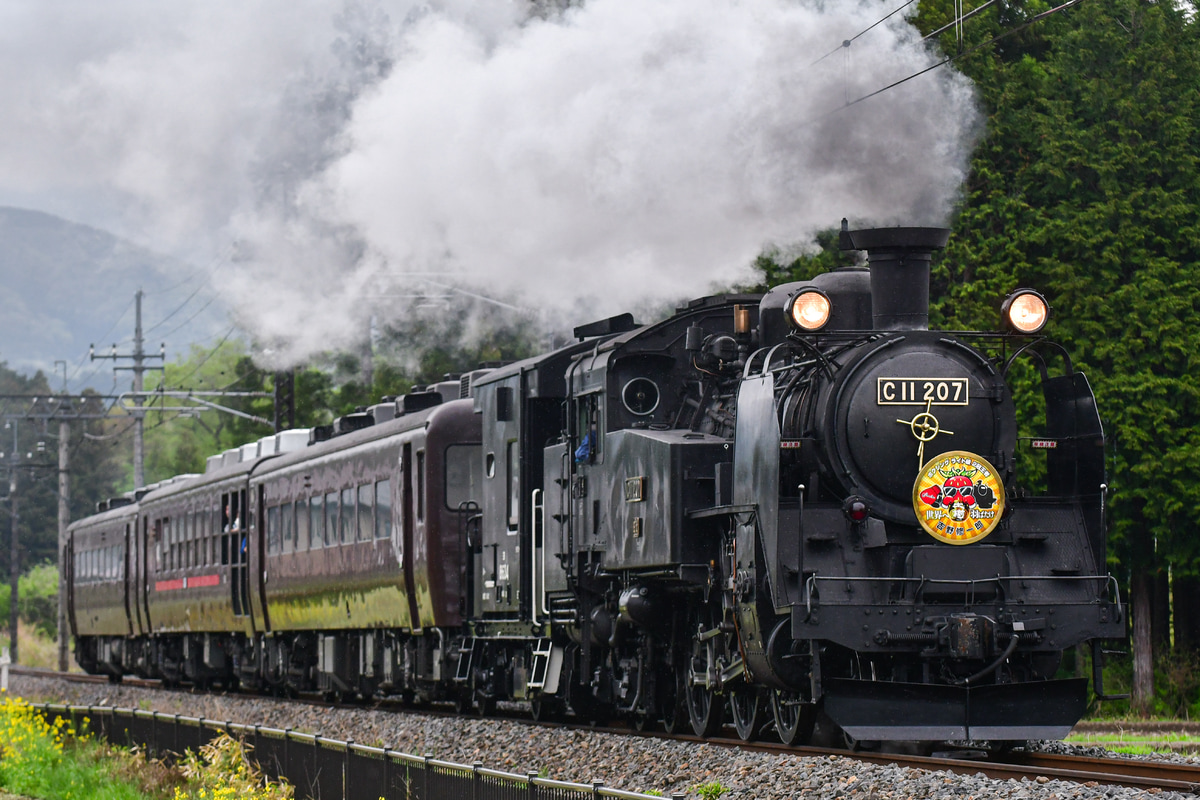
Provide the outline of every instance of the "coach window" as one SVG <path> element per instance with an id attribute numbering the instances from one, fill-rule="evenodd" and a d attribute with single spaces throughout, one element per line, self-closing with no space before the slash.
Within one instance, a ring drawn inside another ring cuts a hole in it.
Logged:
<path id="1" fill-rule="evenodd" d="M 184 532 L 186 540 L 185 549 L 185 567 L 192 567 L 196 565 L 196 541 L 194 525 L 194 512 L 188 511 L 183 519 L 184 528 Z"/>
<path id="2" fill-rule="evenodd" d="M 356 529 L 355 488 L 346 488 L 341 491 L 340 520 L 340 539 L 343 544 L 352 543 L 356 540 Z"/>
<path id="3" fill-rule="evenodd" d="M 201 530 L 203 538 L 202 545 L 202 562 L 206 565 L 211 565 L 213 561 L 212 526 L 213 510 L 209 508 L 202 511 L 200 516 L 201 520 Z"/>
<path id="4" fill-rule="evenodd" d="M 246 511 L 243 515 L 246 524 L 243 526 L 243 530 L 247 530 L 253 533 L 256 529 L 257 522 L 255 514 L 260 513 L 257 509 L 257 504 L 253 503 L 248 503 L 246 497 L 246 493 L 243 489 L 240 493 L 242 501 L 242 508 Z M 243 551 L 243 563 L 245 563 L 246 557 L 245 551 Z"/>
<path id="5" fill-rule="evenodd" d="M 456 511 L 460 510 L 465 502 L 477 501 L 481 498 L 482 468 L 479 457 L 481 450 L 481 445 L 452 445 L 446 448 L 445 459 L 445 502 L 448 509 Z"/>
<path id="6" fill-rule="evenodd" d="M 326 518 L 325 529 L 325 546 L 335 546 L 338 542 L 339 502 L 339 492 L 335 491 L 326 493 L 325 498 L 325 514 Z"/>
<path id="7" fill-rule="evenodd" d="M 288 553 L 294 551 L 294 505 L 291 501 L 281 505 L 282 547 L 282 552 Z"/>
<path id="8" fill-rule="evenodd" d="M 310 500 L 310 548 L 316 549 L 324 546 L 325 513 L 324 508 L 324 495 L 314 495 Z"/>
<path id="9" fill-rule="evenodd" d="M 375 539 L 390 539 L 392 527 L 392 514 L 390 480 L 383 480 L 375 483 L 374 487 L 375 495 Z"/>
<path id="10" fill-rule="evenodd" d="M 510 440 L 507 444 L 507 478 L 509 487 L 507 507 L 508 528 L 510 532 L 516 531 L 519 525 L 520 507 L 520 468 L 518 443 Z"/>
<path id="11" fill-rule="evenodd" d="M 267 549 L 269 554 L 274 554 L 279 552 L 281 548 L 280 514 L 280 506 L 270 506 L 267 510 L 266 524 L 267 530 Z"/>
<path id="12" fill-rule="evenodd" d="M 372 483 L 357 486 L 357 541 L 370 541 L 373 537 L 374 493 Z"/>
<path id="13" fill-rule="evenodd" d="M 195 513 L 195 530 L 197 561 L 197 566 L 207 566 L 208 560 L 207 522 L 208 516 L 208 512 L 206 508 L 198 508 Z"/>
<path id="14" fill-rule="evenodd" d="M 419 450 L 416 455 L 416 519 L 422 522 L 425 518 L 426 485 L 425 464 L 425 450 Z"/>
<path id="15" fill-rule="evenodd" d="M 155 520 L 153 524 L 153 536 L 155 559 L 155 571 L 158 572 L 164 570 L 163 553 L 162 530 L 161 520 Z"/>
<path id="16" fill-rule="evenodd" d="M 303 498 L 296 501 L 296 546 L 295 548 L 297 552 L 308 549 L 310 545 L 309 537 L 310 523 L 310 512 L 308 499 Z"/>
<path id="17" fill-rule="evenodd" d="M 174 530 L 175 526 L 171 525 L 171 520 L 168 518 L 163 518 L 163 531 L 166 553 L 166 569 L 171 570 L 176 568 L 176 551 L 174 539 Z"/>

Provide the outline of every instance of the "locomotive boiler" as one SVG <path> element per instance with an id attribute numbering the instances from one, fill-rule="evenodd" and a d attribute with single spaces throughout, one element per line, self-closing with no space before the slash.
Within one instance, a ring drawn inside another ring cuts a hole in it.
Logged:
<path id="1" fill-rule="evenodd" d="M 765 292 L 702 297 L 650 326 L 621 315 L 575 328 L 576 343 L 534 358 L 462 376 L 339 420 L 332 428 L 270 439 L 216 459 L 204 476 L 184 476 L 72 526 L 70 616 L 79 662 L 89 671 L 367 697 L 386 693 L 488 713 L 499 700 L 524 703 L 538 718 L 564 714 L 715 734 L 728 718 L 746 740 L 772 732 L 790 745 L 811 740 L 818 719 L 855 741 L 1061 739 L 1089 701 L 1086 679 L 1056 676 L 1065 649 L 1124 636 L 1125 619 L 1115 580 L 1105 573 L 1103 431 L 1088 381 L 1041 332 L 1049 310 L 1038 293 L 1020 289 L 1003 301 L 1003 328 L 990 332 L 929 330 L 930 262 L 949 232 L 924 228 L 844 230 L 842 248 L 867 252 L 867 262 Z M 1043 431 L 1020 437 L 1010 371 L 1023 360 L 1040 376 Z"/>

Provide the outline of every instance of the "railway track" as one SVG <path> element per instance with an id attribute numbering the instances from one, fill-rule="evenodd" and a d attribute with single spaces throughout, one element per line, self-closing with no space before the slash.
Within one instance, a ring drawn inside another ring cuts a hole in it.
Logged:
<path id="1" fill-rule="evenodd" d="M 571 728 L 680 741 L 782 755 L 846 759 L 964 775 L 982 774 L 997 780 L 1064 781 L 1092 785 L 1113 785 L 1148 790 L 1155 789 L 1200 794 L 1200 765 L 1169 761 L 1093 757 L 1018 751 L 997 756 L 979 751 L 960 751 L 928 756 L 815 747 L 790 747 L 770 742 L 746 742 L 734 737 L 702 739 L 689 735 L 676 735 L 651 731 L 639 732 L 628 726 L 600 726 L 567 722 L 536 722 L 519 713 L 506 713 L 502 710 L 496 716 L 525 724 L 548 727 Z M 12 674 L 72 682 L 109 684 L 107 677 L 13 666 Z M 126 677 L 120 685 L 151 689 L 164 689 L 161 681 Z M 452 712 L 431 708 L 416 709 L 385 704 L 380 709 L 452 716 Z M 334 708 L 363 708 L 359 705 L 332 703 L 313 698 L 303 698 L 300 702 Z"/>

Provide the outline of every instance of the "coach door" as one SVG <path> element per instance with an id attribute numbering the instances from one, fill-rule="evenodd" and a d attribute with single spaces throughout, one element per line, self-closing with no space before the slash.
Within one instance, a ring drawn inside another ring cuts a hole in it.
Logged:
<path id="1" fill-rule="evenodd" d="M 256 630 L 265 631 L 270 629 L 269 622 L 267 617 L 264 579 L 266 567 L 265 548 L 268 537 L 268 523 L 265 500 L 265 486 L 259 485 L 256 492 L 252 486 L 251 491 L 255 501 L 250 518 L 250 557 L 245 569 L 247 586 Z"/>
<path id="2" fill-rule="evenodd" d="M 142 615 L 143 625 L 143 632 L 149 634 L 152 630 L 152 622 L 149 610 L 149 593 L 151 569 L 150 557 L 151 551 L 150 524 L 148 517 L 140 516 L 141 528 L 141 534 L 139 538 L 139 551 L 137 559 L 138 567 L 138 584 L 135 591 L 138 605 Z M 159 527 L 160 523 L 156 523 L 154 541 L 158 542 L 160 533 Z"/>
<path id="3" fill-rule="evenodd" d="M 249 614 L 248 569 L 248 548 L 249 544 L 246 530 L 245 507 L 246 493 L 236 491 L 222 495 L 222 564 L 229 566 L 229 582 L 232 612 L 235 617 L 243 617 Z"/>
<path id="4" fill-rule="evenodd" d="M 421 623 L 416 603 L 416 571 L 414 543 L 416 520 L 416 499 L 419 487 L 418 483 L 423 484 L 424 478 L 416 475 L 417 471 L 414 467 L 413 446 L 411 442 L 405 442 L 402 447 L 401 462 L 401 523 L 400 527 L 402 568 L 411 623 L 413 629 L 420 629 Z"/>
<path id="5" fill-rule="evenodd" d="M 78 636 L 75 616 L 75 565 L 73 540 L 75 535 L 69 532 L 64 548 L 61 561 L 66 587 L 66 597 L 67 621 L 72 638 Z"/>
<path id="6" fill-rule="evenodd" d="M 128 635 L 132 635 L 137 631 L 135 618 L 137 611 L 137 604 L 134 595 L 134 589 L 137 585 L 132 569 L 134 562 L 133 545 L 135 520 L 132 526 L 129 522 L 125 524 L 121 548 L 121 557 L 120 577 L 122 581 L 122 594 Z"/>

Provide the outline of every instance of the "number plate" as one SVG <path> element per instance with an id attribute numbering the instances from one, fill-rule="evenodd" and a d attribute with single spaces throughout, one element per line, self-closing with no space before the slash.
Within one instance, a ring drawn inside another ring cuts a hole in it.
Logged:
<path id="1" fill-rule="evenodd" d="M 923 406 L 929 403 L 944 406 L 968 405 L 969 397 L 969 381 L 965 378 L 945 378 L 881 377 L 877 380 L 877 405 L 914 405 Z"/>

